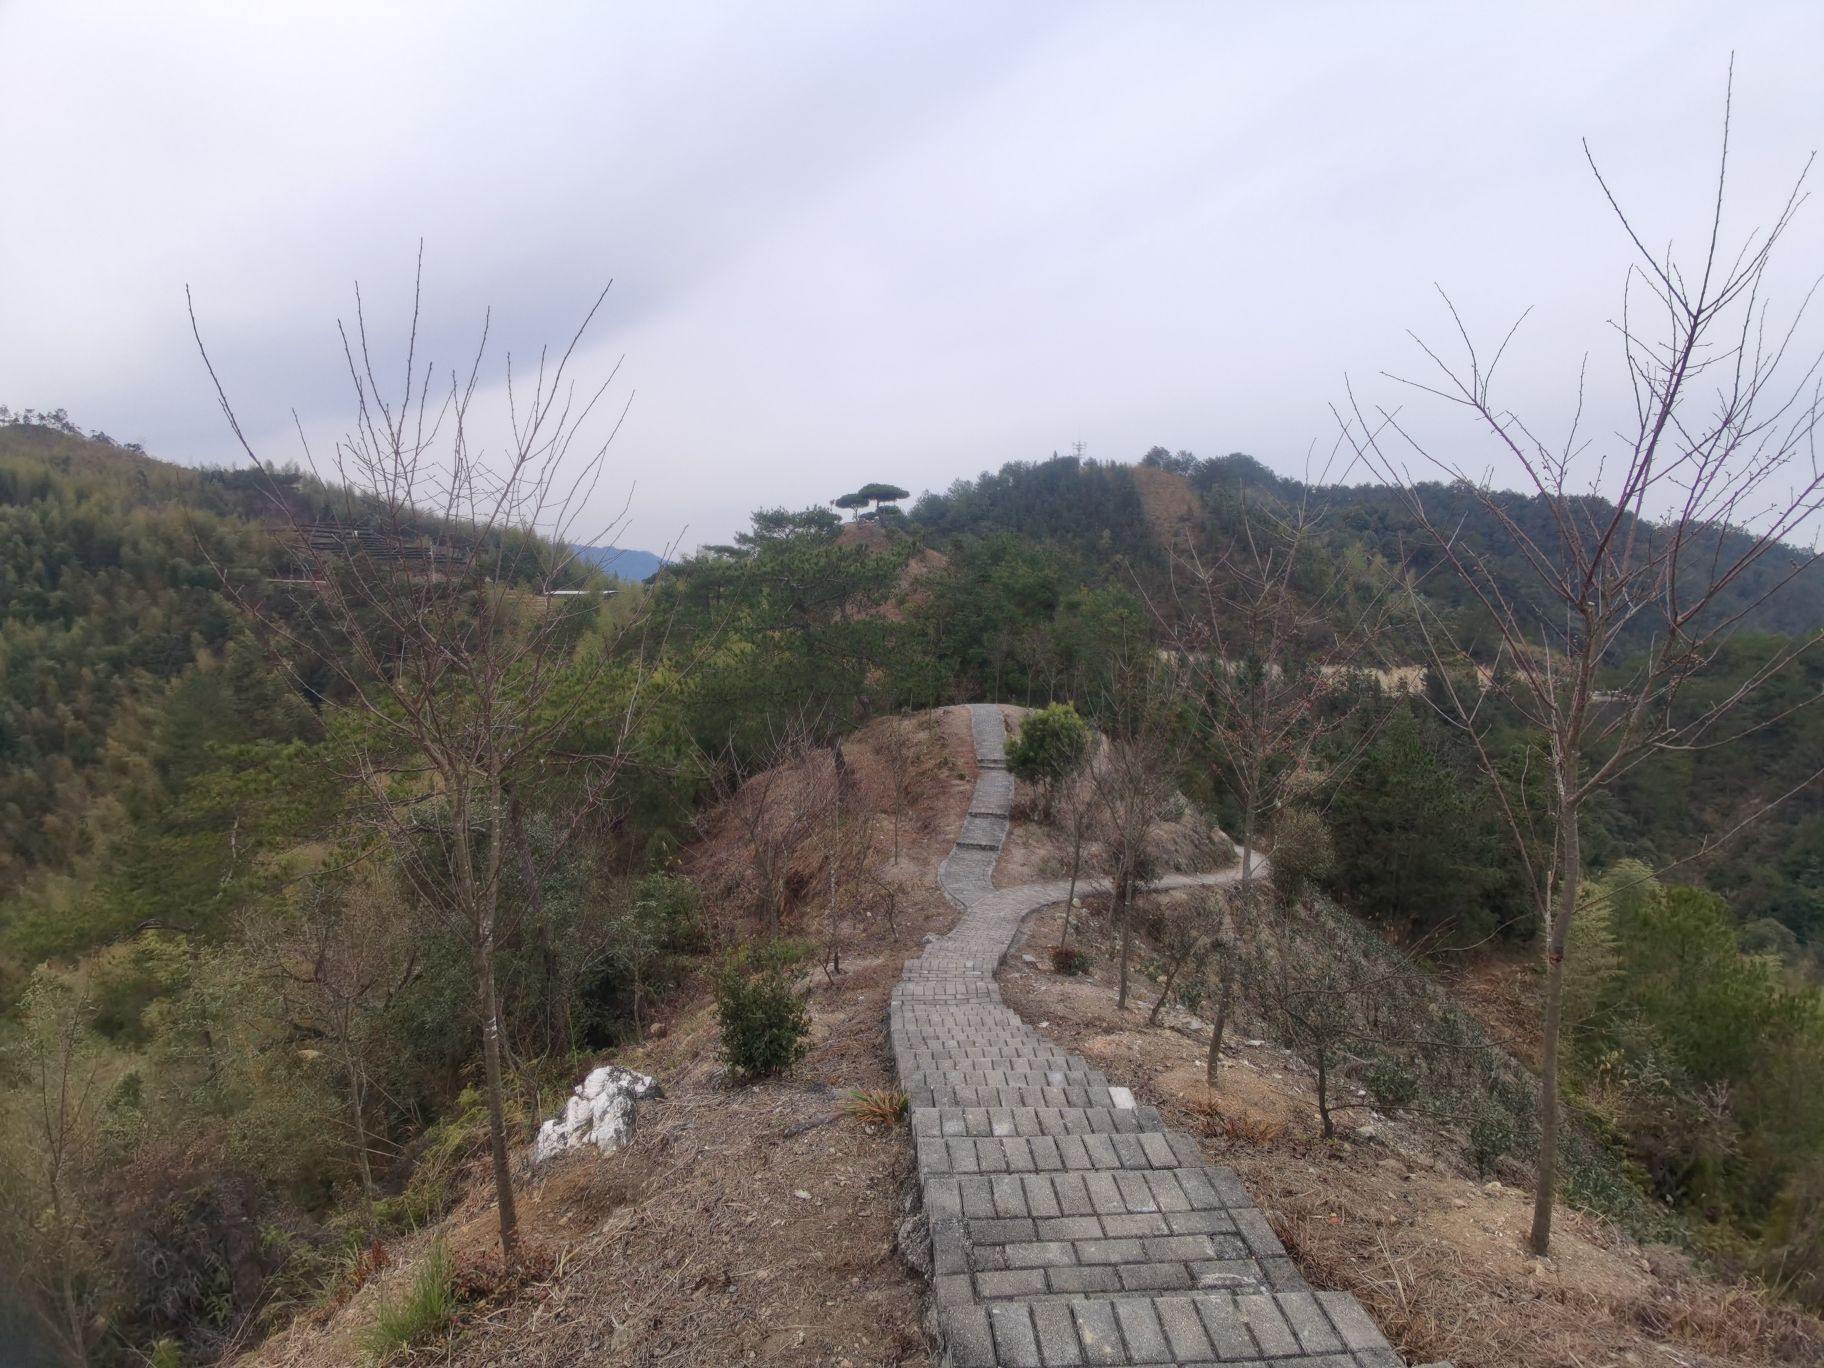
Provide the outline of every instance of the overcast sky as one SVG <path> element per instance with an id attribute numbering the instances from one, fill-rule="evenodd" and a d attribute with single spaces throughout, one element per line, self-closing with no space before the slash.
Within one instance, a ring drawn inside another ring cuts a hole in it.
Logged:
<path id="1" fill-rule="evenodd" d="M 51 409 L 183 462 L 238 461 L 188 332 L 186 283 L 229 393 L 263 455 L 296 457 L 291 409 L 319 440 L 345 428 L 350 396 L 334 328 L 360 281 L 382 344 L 401 336 L 418 240 L 426 242 L 422 355 L 460 364 L 492 305 L 496 362 L 566 338 L 603 281 L 616 282 L 582 369 L 598 375 L 624 354 L 620 396 L 634 395 L 609 480 L 637 487 L 625 545 L 725 540 L 755 506 L 821 502 L 871 478 L 921 489 L 1084 442 L 1091 456 L 1131 459 L 1155 443 L 1208 455 L 1243 449 L 1290 473 L 1330 439 L 1346 376 L 1378 398 L 1399 398 L 1378 372 L 1417 370 L 1407 328 L 1440 336 L 1439 282 L 1485 336 L 1535 306 L 1511 363 L 1509 400 L 1535 416 L 1560 413 L 1586 348 L 1606 360 L 1627 248 L 1581 158 L 1585 135 L 1653 241 L 1696 242 L 1713 173 L 1727 61 L 1736 52 L 1735 227 L 1765 220 L 1824 131 L 1824 4 L 1516 4 L 935 3 L 229 4 L 0 0 L 0 404 Z M 1790 295 L 1824 264 L 1824 204 L 1800 216 L 1777 279 Z M 1421 411 L 1451 441 L 1474 433 Z"/>

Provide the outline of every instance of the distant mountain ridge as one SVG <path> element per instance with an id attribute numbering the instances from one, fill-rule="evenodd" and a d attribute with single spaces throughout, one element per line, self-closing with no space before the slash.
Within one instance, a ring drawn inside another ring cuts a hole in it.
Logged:
<path id="1" fill-rule="evenodd" d="M 579 558 L 586 560 L 611 575 L 628 582 L 641 582 L 657 573 L 666 563 L 659 555 L 648 551 L 613 547 L 573 546 L 573 550 Z"/>

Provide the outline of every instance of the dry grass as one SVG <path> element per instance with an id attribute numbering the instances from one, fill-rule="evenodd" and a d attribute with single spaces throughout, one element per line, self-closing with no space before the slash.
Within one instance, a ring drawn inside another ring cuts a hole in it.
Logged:
<path id="1" fill-rule="evenodd" d="M 1694 1368 L 1814 1368 L 1824 1362 L 1824 1324 L 1749 1287 L 1727 1285 L 1696 1272 L 1687 1261 L 1644 1249 L 1610 1224 L 1566 1206 L 1559 1210 L 1550 1260 L 1532 1259 L 1524 1245 L 1531 1197 L 1514 1186 L 1478 1182 L 1464 1156 L 1462 1138 L 1421 1120 L 1375 1117 L 1373 1139 L 1318 1140 L 1308 1071 L 1281 1049 L 1247 1044 L 1247 1023 L 1238 1023 L 1218 1088 L 1206 1088 L 1200 1032 L 1147 1028 L 1145 1007 L 1122 1014 L 1113 1009 L 1115 965 L 1106 958 L 1086 978 L 1066 979 L 1021 959 L 1056 940 L 1060 915 L 1052 909 L 1034 916 L 1002 973 L 1007 1004 L 1161 1109 L 1169 1123 L 1199 1135 L 1214 1161 L 1236 1169 L 1313 1285 L 1352 1291 L 1411 1363 L 1451 1360 L 1461 1368 L 1586 1368 L 1658 1364 Z M 1518 963 L 1484 976 L 1484 992 L 1504 1004 L 1525 970 Z M 1107 929 L 1093 916 L 1080 932 L 1090 945 Z"/>
<path id="2" fill-rule="evenodd" d="M 898 1125 L 904 1121 L 909 1111 L 909 1096 L 904 1090 L 896 1089 L 854 1090 L 844 1100 L 843 1109 L 846 1113 L 863 1121 L 881 1125 Z"/>
<path id="3" fill-rule="evenodd" d="M 1197 1121 L 1200 1132 L 1206 1137 L 1226 1140 L 1258 1149 L 1277 1145 L 1290 1138 L 1291 1128 L 1285 1121 L 1256 1115 L 1228 1113 L 1214 1097 L 1198 1099 L 1186 1104 L 1186 1111 Z"/>

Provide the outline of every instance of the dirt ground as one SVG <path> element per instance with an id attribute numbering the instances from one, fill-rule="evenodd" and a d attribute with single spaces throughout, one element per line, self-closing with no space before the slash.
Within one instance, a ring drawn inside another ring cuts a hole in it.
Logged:
<path id="1" fill-rule="evenodd" d="M 1030 917 L 1002 969 L 1004 999 L 1047 1035 L 1086 1056 L 1201 1141 L 1211 1160 L 1236 1169 L 1314 1284 L 1354 1292 L 1411 1361 L 1452 1360 L 1461 1368 L 1598 1368 L 1603 1365 L 1672 1364 L 1698 1368 L 1824 1363 L 1824 1325 L 1701 1278 L 1683 1255 L 1662 1246 L 1644 1250 L 1608 1223 L 1560 1206 L 1550 1259 L 1532 1259 L 1523 1244 L 1531 1216 L 1531 1195 L 1511 1182 L 1480 1183 L 1463 1157 L 1461 1140 L 1423 1122 L 1394 1120 L 1365 1109 L 1344 1114 L 1345 1140 L 1321 1141 L 1314 1098 L 1303 1063 L 1256 1036 L 1245 1018 L 1230 1035 L 1215 1091 L 1206 1085 L 1207 1026 L 1182 1010 L 1168 1009 L 1159 1028 L 1146 1024 L 1159 985 L 1138 975 L 1128 1012 L 1115 1011 L 1116 963 L 1106 925 L 1095 915 L 1073 927 L 1073 942 L 1091 947 L 1097 959 L 1091 974 L 1074 980 L 1052 973 L 1048 953 L 1061 931 L 1061 908 Z"/>
<path id="2" fill-rule="evenodd" d="M 524 1183 L 519 1198 L 523 1237 L 550 1258 L 550 1271 L 516 1296 L 466 1309 L 449 1335 L 400 1362 L 500 1366 L 775 1364 L 857 1368 L 930 1364 L 920 1320 L 926 1285 L 897 1257 L 895 1240 L 912 1163 L 905 1127 L 864 1121 L 843 1109 L 849 1093 L 894 1086 L 886 1036 L 888 999 L 906 958 L 919 952 L 925 933 L 946 931 L 957 915 L 936 890 L 931 876 L 959 832 L 974 780 L 966 709 L 937 713 L 921 793 L 902 819 L 900 860 L 891 861 L 891 815 L 877 809 L 876 868 L 898 888 L 893 932 L 878 915 L 844 933 L 844 974 L 813 976 L 811 1051 L 787 1080 L 749 1086 L 728 1083 L 716 1057 L 715 1014 L 704 989 L 671 1002 L 648 1042 L 601 1057 L 659 1078 L 666 1099 L 641 1106 L 634 1143 L 608 1156 L 585 1152 L 554 1161 Z M 357 1363 L 359 1334 L 380 1298 L 399 1295 L 428 1236 L 395 1242 L 386 1266 L 337 1313 L 306 1317 L 264 1347 L 256 1362 L 286 1368 Z M 440 1227 L 458 1263 L 492 1257 L 496 1221 L 485 1180 L 478 1172 L 470 1199 Z M 865 730 L 844 749 L 870 794 L 885 793 Z M 809 913 L 805 934 L 823 930 Z"/>

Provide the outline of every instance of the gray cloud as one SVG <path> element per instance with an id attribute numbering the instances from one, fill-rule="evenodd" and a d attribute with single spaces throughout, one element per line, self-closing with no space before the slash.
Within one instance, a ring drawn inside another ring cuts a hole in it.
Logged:
<path id="1" fill-rule="evenodd" d="M 1398 397 L 1375 373 L 1416 365 L 1405 327 L 1438 333 L 1437 280 L 1488 333 L 1537 306 L 1511 363 L 1512 402 L 1548 419 L 1562 413 L 1583 351 L 1605 360 L 1626 249 L 1580 159 L 1586 134 L 1654 239 L 1696 240 L 1712 174 L 1726 60 L 1737 52 L 1737 229 L 1765 216 L 1819 136 L 1815 67 L 1824 14 L 1815 4 L 1584 6 L 1069 4 L 415 6 L 58 5 L 0 7 L 0 126 L 8 130 L 8 190 L 0 209 L 0 402 L 55 408 L 177 460 L 235 459 L 189 339 L 182 288 L 193 285 L 209 341 L 249 428 L 285 456 L 292 407 L 319 440 L 345 422 L 347 390 L 333 327 L 360 279 L 379 335 L 398 339 L 418 238 L 427 241 L 425 351 L 449 364 L 466 360 L 483 308 L 494 306 L 497 343 L 522 355 L 565 337 L 603 279 L 618 281 L 587 361 L 596 372 L 626 353 L 625 384 L 639 392 L 615 453 L 620 484 L 638 479 L 631 541 L 722 540 L 757 504 L 822 500 L 867 477 L 923 488 L 1084 439 L 1094 455 L 1131 457 L 1155 442 L 1212 453 L 1241 448 L 1296 471 L 1350 375 L 1378 397 Z M 1789 296 L 1824 254 L 1824 216 L 1802 217 L 1785 253 Z M 1419 423 L 1453 445 L 1474 435 L 1419 405 Z"/>

